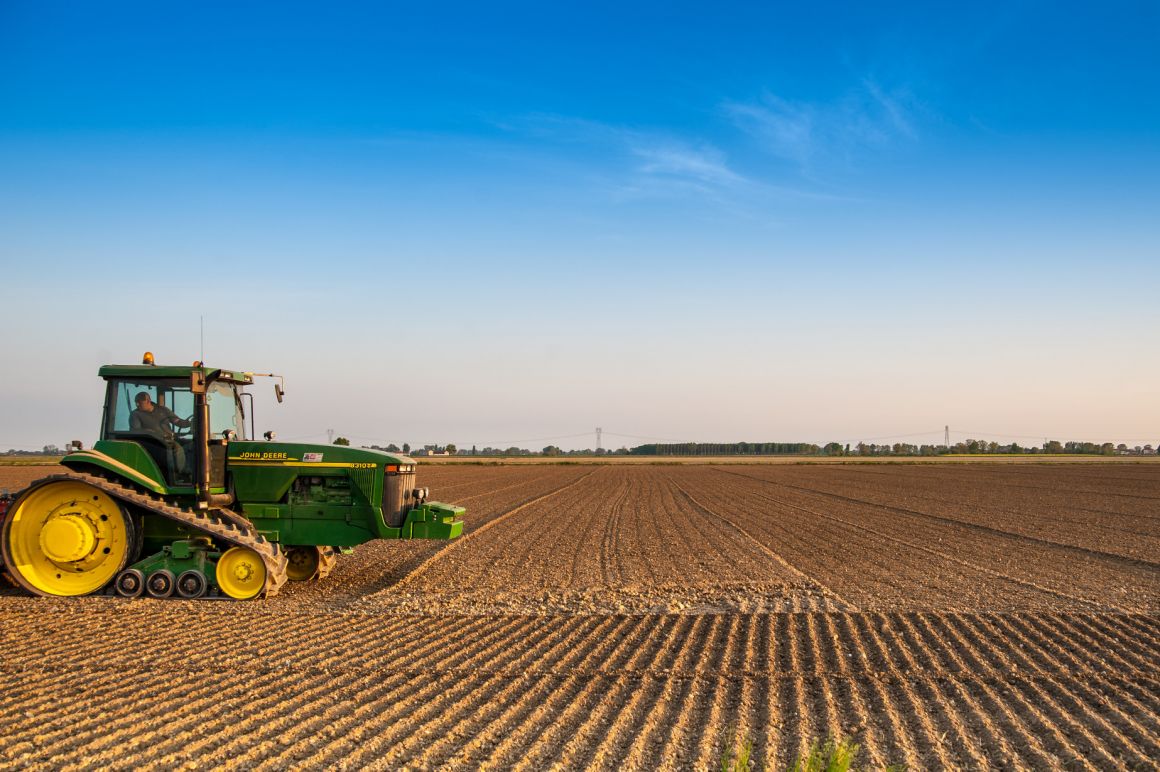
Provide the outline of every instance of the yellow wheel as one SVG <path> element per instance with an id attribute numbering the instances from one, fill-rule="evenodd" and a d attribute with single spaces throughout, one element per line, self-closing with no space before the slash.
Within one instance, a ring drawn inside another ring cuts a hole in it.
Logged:
<path id="1" fill-rule="evenodd" d="M 296 546 L 286 548 L 287 568 L 287 578 L 293 581 L 308 581 L 316 577 L 319 571 L 320 559 L 319 548 L 311 546 Z"/>
<path id="2" fill-rule="evenodd" d="M 107 585 L 127 563 L 134 543 L 133 522 L 115 500 L 99 489 L 80 481 L 59 480 L 31 488 L 16 501 L 3 522 L 0 537 L 4 565 L 13 578 L 27 590 L 40 595 L 77 596 L 92 593 Z"/>
<path id="3" fill-rule="evenodd" d="M 229 596 L 238 599 L 250 599 L 256 597 L 262 590 L 266 581 L 266 568 L 260 556 L 251 549 L 240 547 L 234 547 L 225 552 L 218 560 L 215 573 L 217 582 L 221 590 Z"/>

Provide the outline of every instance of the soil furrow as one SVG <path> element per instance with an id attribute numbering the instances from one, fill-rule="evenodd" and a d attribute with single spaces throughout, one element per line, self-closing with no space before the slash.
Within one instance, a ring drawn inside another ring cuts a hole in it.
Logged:
<path id="1" fill-rule="evenodd" d="M 585 654 L 571 671 L 586 674 L 579 695 L 566 706 L 553 720 L 554 725 L 541 731 L 539 737 L 531 740 L 524 754 L 533 768 L 547 762 L 546 754 L 560 743 L 562 739 L 579 719 L 590 714 L 596 704 L 606 696 L 602 690 L 606 688 L 607 678 L 604 673 L 612 669 L 606 663 L 620 661 L 626 651 L 630 657 L 634 652 L 647 648 L 656 651 L 669 636 L 676 620 L 670 617 L 661 625 L 646 624 L 647 620 L 622 620 L 616 625 L 617 633 L 596 639 L 594 646 L 586 651 L 578 647 Z"/>
<path id="2" fill-rule="evenodd" d="M 1004 695 L 1012 695 L 1012 690 L 1006 679 L 999 680 L 998 674 L 1010 671 L 1010 662 L 1001 657 L 999 667 L 990 668 L 993 673 L 966 681 L 968 688 L 979 692 L 1006 728 L 1004 735 L 1004 749 L 1007 763 L 1033 755 L 1037 760 L 1032 766 L 1053 765 L 1057 754 L 1045 746 L 1041 738 L 1040 730 L 1030 725 L 1036 718 L 1010 704 L 1009 700 L 997 693 L 996 686 L 1004 687 Z M 977 619 L 964 616 L 956 616 L 951 619 L 947 629 L 951 631 L 957 642 L 978 661 L 983 661 L 979 653 L 988 649 L 985 632 L 976 626 Z"/>
<path id="3" fill-rule="evenodd" d="M 987 747 L 1010 753 L 1001 729 L 996 725 L 991 714 L 963 685 L 963 681 L 973 674 L 978 675 L 977 668 L 984 667 L 979 660 L 967 661 L 970 653 L 948 644 L 954 637 L 947 629 L 944 615 L 923 614 L 915 616 L 915 630 L 932 648 L 936 646 L 945 653 L 948 663 L 948 670 L 959 675 L 947 679 L 943 689 L 954 694 L 947 701 L 951 706 L 961 702 L 963 707 L 959 714 L 964 716 L 960 724 L 969 756 L 983 769 L 993 765 L 987 753 Z M 979 733 L 983 737 L 975 737 Z"/>
<path id="4" fill-rule="evenodd" d="M 558 684 L 561 671 L 566 671 L 567 664 L 580 656 L 576 639 L 588 640 L 594 630 L 602 627 L 589 619 L 577 617 L 562 625 L 554 627 L 547 638 L 525 652 L 508 667 L 512 670 L 522 671 L 530 677 L 537 677 L 536 688 L 526 688 L 518 681 L 513 681 L 510 686 L 511 695 L 503 693 L 491 697 L 480 692 L 470 702 L 454 704 L 453 713 L 470 716 L 470 720 L 459 723 L 449 731 L 437 724 L 439 735 L 425 742 L 424 758 L 429 759 L 460 742 L 469 740 L 474 743 L 500 742 L 491 738 L 522 726 L 527 717 L 545 700 L 550 698 L 551 690 L 545 689 L 545 684 Z M 420 731 L 414 735 L 417 740 L 422 740 L 424 732 Z"/>
<path id="5" fill-rule="evenodd" d="M 737 726 L 736 709 L 740 699 L 740 666 L 736 659 L 743 651 L 738 634 L 738 619 L 734 617 L 715 616 L 714 621 L 715 632 L 709 651 L 704 656 L 708 661 L 707 676 L 702 680 L 708 692 L 695 702 L 703 708 L 703 717 L 694 723 L 685 735 L 687 744 L 693 753 L 679 755 L 683 764 L 691 759 L 695 768 L 710 768 L 720 756 L 715 747 L 715 738 L 711 736 L 712 727 Z"/>
<path id="6" fill-rule="evenodd" d="M 564 491 L 574 487 L 593 475 L 596 470 L 592 470 L 584 474 L 579 478 L 507 510 L 498 516 L 493 518 L 483 525 L 453 541 L 411 571 L 407 576 L 405 582 L 414 583 L 429 567 L 436 559 L 444 557 L 452 551 L 458 549 L 465 549 L 464 545 L 470 544 L 473 538 L 478 538 L 482 533 L 524 510 Z"/>
<path id="7" fill-rule="evenodd" d="M 881 510 L 894 514 L 934 521 L 1001 538 L 1047 548 L 1068 554 L 1099 558 L 1113 564 L 1136 568 L 1160 569 L 1160 562 L 1135 558 L 1091 548 L 1068 544 L 986 525 L 967 520 L 912 509 L 832 492 L 751 475 L 733 470 L 713 467 L 717 471 L 798 491 L 805 494 L 836 500 L 862 507 Z M 1154 531 L 1147 536 L 1156 536 Z"/>
<path id="8" fill-rule="evenodd" d="M 1105 717 L 1084 704 L 1083 694 L 1087 690 L 1062 687 L 1057 679 L 1071 681 L 1073 676 L 1059 660 L 1060 656 L 1074 662 L 1070 654 L 1057 647 L 1047 648 L 1043 646 L 1038 630 L 1026 626 L 1023 619 L 1000 617 L 993 620 L 996 626 L 1020 642 L 1037 669 L 1044 678 L 1046 697 L 1056 708 L 1060 715 L 1058 722 L 1073 725 L 1072 716 L 1086 715 L 1092 725 L 1091 731 L 1085 726 L 1076 723 L 1075 729 L 1088 737 L 1094 749 L 1106 755 L 1106 763 L 1115 763 L 1115 758 L 1104 746 L 1118 746 L 1142 758 L 1150 755 L 1160 758 L 1160 743 L 1155 739 L 1149 740 L 1139 726 L 1114 703 L 1108 705 L 1106 709 L 1113 716 Z M 1125 724 L 1133 738 L 1121 732 L 1111 721 L 1112 717 Z M 1099 739 L 1093 736 L 1093 732 L 1099 735 Z M 1121 699 L 1129 699 L 1125 694 Z"/>
<path id="9" fill-rule="evenodd" d="M 811 508 L 804 507 L 789 502 L 773 499 L 779 504 L 797 509 L 817 517 L 832 520 L 854 529 L 860 530 L 879 538 L 900 544 L 912 549 L 933 555 L 945 561 L 956 563 L 980 573 L 1036 591 L 1074 602 L 1085 608 L 1097 610 L 1109 608 L 1125 612 L 1129 611 L 1108 601 L 1100 603 L 1054 588 L 1008 574 L 964 559 L 932 547 L 885 533 L 877 529 L 855 523 L 846 519 L 823 513 Z"/>
<path id="10" fill-rule="evenodd" d="M 855 693 L 864 692 L 859 701 L 867 707 L 858 714 L 865 726 L 865 733 L 874 764 L 887 766 L 904 757 L 917 755 L 912 747 L 908 747 L 907 732 L 897 710 L 896 701 L 892 700 L 887 693 L 880 675 L 882 671 L 872 665 L 862 637 L 851 623 L 850 615 L 827 615 L 827 619 L 835 624 L 836 634 L 850 650 L 849 654 L 859 672 L 866 674 L 861 690 L 855 687 Z M 872 715 L 884 716 L 889 726 L 880 728 L 877 723 L 871 720 Z"/>
<path id="11" fill-rule="evenodd" d="M 930 642 L 920 631 L 917 618 L 925 615 L 906 613 L 899 613 L 891 616 L 894 627 L 902 637 L 904 647 L 912 652 L 912 660 L 919 663 L 920 657 L 930 664 L 920 670 L 922 677 L 916 679 L 916 689 L 930 708 L 932 721 L 940 731 L 938 740 L 947 747 L 950 758 L 980 758 L 981 754 L 964 732 L 965 724 L 953 701 L 946 698 L 945 682 L 960 679 L 967 674 L 959 671 L 945 646 L 938 642 Z"/>
<path id="12" fill-rule="evenodd" d="M 525 751 L 555 714 L 575 699 L 584 684 L 578 679 L 569 677 L 578 663 L 591 657 L 593 648 L 588 641 L 599 641 L 613 625 L 611 617 L 587 624 L 580 634 L 581 642 L 568 639 L 562 640 L 570 646 L 549 671 L 558 682 L 558 687 L 543 695 L 531 695 L 520 705 L 520 711 L 506 721 L 501 718 L 491 721 L 486 731 L 476 731 L 462 724 L 429 748 L 425 758 L 436 766 L 443 762 L 443 746 L 449 751 L 456 746 L 455 740 L 461 733 L 465 744 L 495 743 L 488 756 L 488 762 L 503 768 L 511 767 L 520 759 L 526 757 Z"/>
<path id="13" fill-rule="evenodd" d="M 821 591 L 835 600 L 842 610 L 852 611 L 857 610 L 855 606 L 847 602 L 831 589 L 822 584 L 793 565 L 782 556 L 768 547 L 736 523 L 708 507 L 696 499 L 684 488 L 674 482 L 674 486 L 683 494 L 690 503 L 708 515 L 725 523 L 737 532 L 756 545 L 761 551 L 791 574 L 797 577 L 805 584 L 817 586 Z"/>

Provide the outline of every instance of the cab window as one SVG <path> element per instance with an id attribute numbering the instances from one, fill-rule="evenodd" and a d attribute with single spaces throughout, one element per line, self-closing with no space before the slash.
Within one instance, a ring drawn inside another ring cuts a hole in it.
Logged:
<path id="1" fill-rule="evenodd" d="M 234 430 L 237 439 L 246 439 L 246 434 L 241 405 L 234 385 L 221 382 L 214 382 L 209 385 L 207 392 L 207 399 L 210 417 L 210 437 L 221 438 L 226 430 Z"/>
<path id="2" fill-rule="evenodd" d="M 145 393 L 156 404 L 166 407 L 182 419 L 188 419 L 194 415 L 194 400 L 187 381 L 161 381 L 152 379 L 146 382 L 127 380 L 116 380 L 110 384 L 109 397 L 107 408 L 106 423 L 102 435 L 107 438 L 115 434 L 131 432 L 131 415 L 136 408 L 137 394 Z"/>

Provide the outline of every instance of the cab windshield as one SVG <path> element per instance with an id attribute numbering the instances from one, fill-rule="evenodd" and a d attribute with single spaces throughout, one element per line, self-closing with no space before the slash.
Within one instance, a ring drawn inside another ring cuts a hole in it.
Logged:
<path id="1" fill-rule="evenodd" d="M 232 384 L 220 382 L 211 383 L 207 391 L 210 419 L 210 437 L 221 438 L 226 430 L 234 430 L 237 439 L 246 439 L 245 424 L 240 401 L 237 395 L 236 387 Z"/>

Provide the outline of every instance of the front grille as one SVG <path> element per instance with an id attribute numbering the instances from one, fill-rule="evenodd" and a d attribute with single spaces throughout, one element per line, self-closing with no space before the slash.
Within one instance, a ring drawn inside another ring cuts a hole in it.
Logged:
<path id="1" fill-rule="evenodd" d="M 382 507 L 387 526 L 396 527 L 401 526 L 410 507 L 410 500 L 411 492 L 414 488 L 416 476 L 414 471 L 406 472 L 387 472 L 385 480 Z"/>

